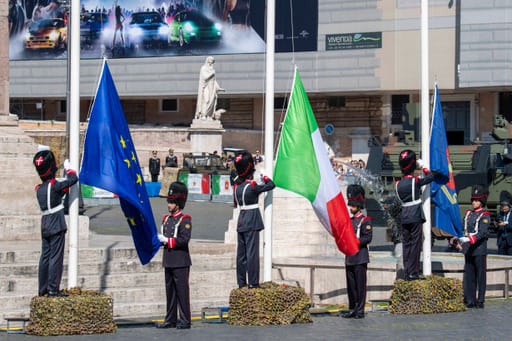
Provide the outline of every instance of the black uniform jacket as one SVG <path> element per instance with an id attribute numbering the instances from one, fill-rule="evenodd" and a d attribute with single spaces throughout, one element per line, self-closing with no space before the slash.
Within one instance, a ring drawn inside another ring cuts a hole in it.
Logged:
<path id="1" fill-rule="evenodd" d="M 240 208 L 240 212 L 237 225 L 237 232 L 258 231 L 264 229 L 264 224 L 259 210 L 258 199 L 259 194 L 274 189 L 275 185 L 269 178 L 266 183 L 259 184 L 252 180 L 247 180 L 237 186 L 236 184 L 234 193 L 235 197 L 235 204 Z"/>
<path id="2" fill-rule="evenodd" d="M 370 262 L 369 257 L 368 245 L 372 239 L 372 222 L 370 217 L 366 216 L 359 211 L 358 214 L 354 215 L 351 219 L 355 234 L 358 235 L 358 229 L 359 231 L 359 236 L 358 238 L 360 242 L 358 254 L 357 252 L 355 255 L 345 257 L 345 265 L 355 265 L 368 263 Z"/>
<path id="3" fill-rule="evenodd" d="M 149 170 L 150 174 L 159 174 L 160 172 L 160 159 L 158 158 L 153 158 L 153 157 L 149 159 Z"/>
<path id="4" fill-rule="evenodd" d="M 464 236 L 468 237 L 471 236 L 476 236 L 476 242 L 473 244 L 471 244 L 465 254 L 468 256 L 487 255 L 487 250 L 488 228 L 490 221 L 490 214 L 482 208 L 475 210 L 467 210 L 465 215 L 464 222 Z"/>
<path id="5" fill-rule="evenodd" d="M 164 215 L 162 225 L 164 237 L 174 238 L 176 244 L 172 249 L 169 244 L 164 248 L 163 257 L 163 267 L 177 268 L 182 267 L 188 267 L 192 265 L 191 259 L 188 246 L 191 236 L 191 232 L 192 228 L 190 215 L 185 215 L 180 211 L 171 216 L 169 215 Z"/>
<path id="6" fill-rule="evenodd" d="M 178 163 L 177 156 L 173 155 L 173 156 L 168 155 L 165 159 L 165 166 L 168 167 L 178 167 Z"/>
<path id="7" fill-rule="evenodd" d="M 421 223 L 426 222 L 422 208 L 421 191 L 421 187 L 433 181 L 434 175 L 429 172 L 423 179 L 416 176 L 408 175 L 404 176 L 396 185 L 396 192 L 402 204 L 401 222 L 405 224 L 412 223 Z M 413 186 L 413 181 L 414 183 L 414 189 Z"/>
<path id="8" fill-rule="evenodd" d="M 39 206 L 42 212 L 41 227 L 42 237 L 45 238 L 67 230 L 67 227 L 64 215 L 63 198 L 69 191 L 69 187 L 76 183 L 78 179 L 76 172 L 72 171 L 68 171 L 65 178 L 53 179 L 48 180 L 36 186 L 36 195 Z"/>
<path id="9" fill-rule="evenodd" d="M 506 241 L 508 246 L 512 246 L 512 224 L 511 226 L 512 221 L 508 220 L 512 219 L 512 211 L 510 211 L 506 214 L 502 212 L 501 211 L 498 217 L 498 221 L 501 221 L 507 223 L 503 226 L 498 226 L 497 239 L 498 246 L 499 245 Z"/>

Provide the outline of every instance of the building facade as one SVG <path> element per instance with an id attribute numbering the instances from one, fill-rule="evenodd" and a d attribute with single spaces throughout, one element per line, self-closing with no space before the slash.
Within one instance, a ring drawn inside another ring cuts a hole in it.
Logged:
<path id="1" fill-rule="evenodd" d="M 420 2 L 404 0 L 318 0 L 318 17 L 317 51 L 275 54 L 275 128 L 282 120 L 293 76 L 294 64 L 298 67 L 320 127 L 333 126 L 326 138 L 338 156 L 345 157 L 364 152 L 368 137 L 377 136 L 384 140 L 403 129 L 415 130 L 418 136 L 421 78 Z M 512 121 L 512 0 L 479 1 L 475 0 L 429 0 L 429 78 L 432 89 L 435 81 L 439 86 L 450 144 L 470 144 L 476 139 L 490 139 L 494 114 L 502 114 Z M 129 123 L 167 127 L 189 127 L 194 116 L 199 73 L 206 56 L 164 57 L 112 59 L 109 63 Z M 220 95 L 218 107 L 228 110 L 222 117 L 226 144 L 253 150 L 261 147 L 264 119 L 265 53 L 215 55 L 217 82 L 227 91 Z M 66 120 L 66 60 L 10 61 L 10 111 L 23 119 L 48 120 Z M 102 63 L 99 59 L 82 59 L 80 85 L 81 103 L 80 121 L 86 121 Z M 360 36 L 379 42 L 363 46 L 356 44 L 355 38 Z"/>

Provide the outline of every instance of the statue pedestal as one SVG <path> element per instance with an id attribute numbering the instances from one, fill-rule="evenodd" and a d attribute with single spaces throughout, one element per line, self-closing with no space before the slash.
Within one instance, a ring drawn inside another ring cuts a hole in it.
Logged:
<path id="1" fill-rule="evenodd" d="M 211 119 L 194 119 L 190 128 L 191 152 L 194 153 L 211 153 L 216 150 L 220 153 L 222 149 L 222 134 L 225 132 L 220 121 Z"/>

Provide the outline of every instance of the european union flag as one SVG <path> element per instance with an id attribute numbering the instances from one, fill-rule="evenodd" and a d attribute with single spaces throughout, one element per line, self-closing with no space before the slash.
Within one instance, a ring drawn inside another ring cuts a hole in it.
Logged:
<path id="1" fill-rule="evenodd" d="M 436 83 L 433 114 L 430 141 L 430 167 L 433 172 L 437 173 L 430 187 L 431 191 L 431 197 L 435 205 L 435 226 L 444 231 L 454 236 L 458 237 L 462 237 L 462 225 L 457 198 L 455 183 L 453 175 L 445 128 L 443 115 L 437 84 Z"/>
<path id="2" fill-rule="evenodd" d="M 93 105 L 85 138 L 80 178 L 81 183 L 101 188 L 119 195 L 120 204 L 131 230 L 135 246 L 142 265 L 147 264 L 157 252 L 161 246 L 157 236 L 157 231 L 149 199 L 134 146 L 114 82 L 111 75 L 106 61 L 104 61 L 101 77 Z"/>

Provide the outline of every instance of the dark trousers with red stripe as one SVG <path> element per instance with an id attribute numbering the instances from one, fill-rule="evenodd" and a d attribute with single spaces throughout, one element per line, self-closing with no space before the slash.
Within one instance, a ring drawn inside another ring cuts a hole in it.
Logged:
<path id="1" fill-rule="evenodd" d="M 421 251 L 422 245 L 422 222 L 412 223 L 402 224 L 403 250 L 403 255 L 404 269 L 405 277 L 419 274 L 420 258 Z"/>
<path id="2" fill-rule="evenodd" d="M 353 265 L 346 265 L 346 272 L 347 290 L 349 302 L 349 309 L 358 315 L 363 315 L 366 299 L 367 277 L 367 263 L 363 264 Z"/>
<path id="3" fill-rule="evenodd" d="M 190 267 L 185 267 L 175 268 L 165 267 L 165 280 L 167 304 L 167 309 L 165 321 L 176 325 L 178 318 L 178 309 L 179 311 L 179 318 L 181 323 L 185 325 L 190 325 L 191 321 L 190 301 L 189 284 L 189 273 Z"/>
<path id="4" fill-rule="evenodd" d="M 483 305 L 485 300 L 486 282 L 486 255 L 469 256 L 465 255 L 465 260 L 463 281 L 464 301 L 467 305 Z"/>

